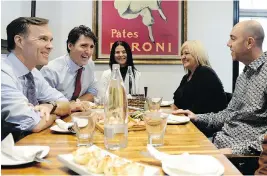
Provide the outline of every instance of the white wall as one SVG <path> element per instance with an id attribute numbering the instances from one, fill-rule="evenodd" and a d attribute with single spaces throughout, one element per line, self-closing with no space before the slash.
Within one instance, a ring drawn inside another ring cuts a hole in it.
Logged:
<path id="1" fill-rule="evenodd" d="M 226 92 L 232 92 L 232 60 L 229 48 L 227 47 L 227 43 L 229 39 L 229 35 L 231 31 L 233 24 L 233 1 L 190 1 L 188 4 L 188 40 L 198 40 L 202 41 L 206 48 L 208 52 L 210 61 L 212 66 L 220 78 L 223 83 Z"/>
<path id="2" fill-rule="evenodd" d="M 53 46 L 54 44 L 54 49 L 50 56 L 50 60 L 62 55 L 67 52 L 66 47 L 66 42 L 68 34 L 73 27 L 83 24 L 92 27 L 92 2 L 90 1 L 45 1 L 37 0 L 36 5 L 36 16 L 46 18 L 50 20 L 49 25 L 53 33 L 54 37 Z"/>
<path id="3" fill-rule="evenodd" d="M 6 27 L 12 20 L 21 16 L 30 16 L 31 14 L 31 1 L 29 1 L 23 0 L 25 1 L 1 1 L 1 39 L 7 39 L 6 31 Z"/>
<path id="4" fill-rule="evenodd" d="M 230 53 L 226 46 L 226 45 L 233 22 L 233 1 L 188 1 L 188 39 L 197 39 L 202 41 L 205 45 L 209 53 L 211 63 L 213 67 L 218 74 L 222 81 L 226 91 L 231 92 L 232 86 L 232 63 Z M 54 50 L 51 55 L 50 59 L 60 56 L 66 52 L 66 41 L 68 33 L 73 27 L 82 24 L 92 27 L 92 1 L 37 1 L 37 10 L 36 15 L 50 19 L 50 26 L 54 35 Z M 173 93 L 178 86 L 184 74 L 184 68 L 180 65 L 137 65 L 138 70 L 142 71 L 142 80 L 144 85 L 148 86 L 148 94 L 152 96 L 162 96 L 167 100 L 172 99 Z M 108 65 L 96 65 L 96 74 L 99 79 L 104 69 L 108 69 Z M 14 12 L 6 12 L 8 16 Z M 6 28 L 2 24 L 1 29 Z"/>

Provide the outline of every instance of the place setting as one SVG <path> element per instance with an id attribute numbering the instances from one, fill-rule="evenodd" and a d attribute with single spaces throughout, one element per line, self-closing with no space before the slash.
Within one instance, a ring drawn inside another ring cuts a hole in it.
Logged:
<path id="1" fill-rule="evenodd" d="M 173 155 L 165 153 L 160 151 L 154 147 L 156 145 L 152 144 L 148 144 L 146 148 L 147 150 L 146 152 L 142 151 L 141 154 L 147 157 L 154 158 L 152 159 L 158 160 L 161 162 L 163 171 L 170 176 L 191 175 L 207 175 L 220 176 L 224 174 L 224 166 L 214 157 L 210 155 L 206 155 L 190 154 L 186 152 L 181 154 L 182 155 Z"/>
<path id="2" fill-rule="evenodd" d="M 14 166 L 35 162 L 42 162 L 50 164 L 52 162 L 44 158 L 49 154 L 50 148 L 49 146 L 15 146 L 13 135 L 10 133 L 1 143 L 1 166 Z"/>
<path id="3" fill-rule="evenodd" d="M 104 120 L 104 110 L 102 109 L 90 109 L 84 112 L 76 112 L 71 114 L 71 121 L 69 122 L 65 122 L 65 121 L 58 118 L 55 120 L 56 124 L 51 127 L 50 126 L 50 130 L 56 133 L 76 133 L 79 129 L 84 128 L 88 125 L 89 122 L 93 123 L 90 119 L 92 118 L 98 123 Z"/>

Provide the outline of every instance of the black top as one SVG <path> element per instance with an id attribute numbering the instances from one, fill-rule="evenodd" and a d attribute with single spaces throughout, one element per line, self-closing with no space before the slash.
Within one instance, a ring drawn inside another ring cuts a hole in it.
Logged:
<path id="1" fill-rule="evenodd" d="M 128 70 L 128 67 L 120 67 L 120 70 L 123 80 L 125 80 L 126 74 Z"/>
<path id="2" fill-rule="evenodd" d="M 178 108 L 191 110 L 193 112 L 197 114 L 213 112 L 217 112 L 222 110 L 226 108 L 226 98 L 224 90 L 221 82 L 214 70 L 212 68 L 204 66 L 198 66 L 192 76 L 191 80 L 187 81 L 189 76 L 189 73 L 184 76 L 178 88 L 174 93 L 174 103 Z"/>
<path id="3" fill-rule="evenodd" d="M 122 76 L 122 77 L 124 81 L 128 70 L 128 66 L 124 67 L 120 67 L 120 72 Z M 134 78 L 135 76 L 135 71 L 136 69 L 135 68 L 131 71 L 133 71 Z"/>

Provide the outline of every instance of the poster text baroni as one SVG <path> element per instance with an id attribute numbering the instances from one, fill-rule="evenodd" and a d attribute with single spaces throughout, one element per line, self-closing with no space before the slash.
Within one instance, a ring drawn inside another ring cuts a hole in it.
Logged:
<path id="1" fill-rule="evenodd" d="M 153 43 L 149 42 L 142 43 L 132 42 L 131 45 L 132 51 L 139 51 L 143 50 L 143 51 L 147 52 L 151 51 L 154 46 L 157 52 L 161 51 L 164 52 L 171 52 L 171 47 L 172 49 L 171 43 L 166 43 L 162 42 L 162 43 L 157 42 Z M 122 31 L 115 29 L 111 29 L 111 38 L 121 39 L 130 38 L 138 38 L 138 32 L 127 32 L 124 28 Z M 111 50 L 111 46 L 112 48 L 113 43 L 110 43 L 110 48 Z"/>

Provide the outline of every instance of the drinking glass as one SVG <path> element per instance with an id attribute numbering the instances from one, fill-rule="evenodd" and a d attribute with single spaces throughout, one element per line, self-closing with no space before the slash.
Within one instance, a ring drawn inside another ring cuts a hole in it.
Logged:
<path id="1" fill-rule="evenodd" d="M 95 129 L 95 125 L 96 121 L 94 117 L 91 116 L 91 112 L 77 112 L 71 114 L 72 122 L 74 123 L 77 140 L 77 146 L 91 146 L 93 142 L 93 137 Z"/>
<path id="2" fill-rule="evenodd" d="M 146 103 L 147 101 L 149 111 L 153 112 L 154 111 L 158 111 L 160 110 L 160 106 L 162 101 L 162 97 L 158 98 L 153 98 L 147 97 L 146 99 Z"/>
<path id="3" fill-rule="evenodd" d="M 146 125 L 146 130 L 148 134 L 148 144 L 152 144 L 154 146 L 162 146 L 164 143 L 164 136 L 167 123 L 168 114 L 160 112 L 145 112 L 144 116 L 144 120 Z"/>

